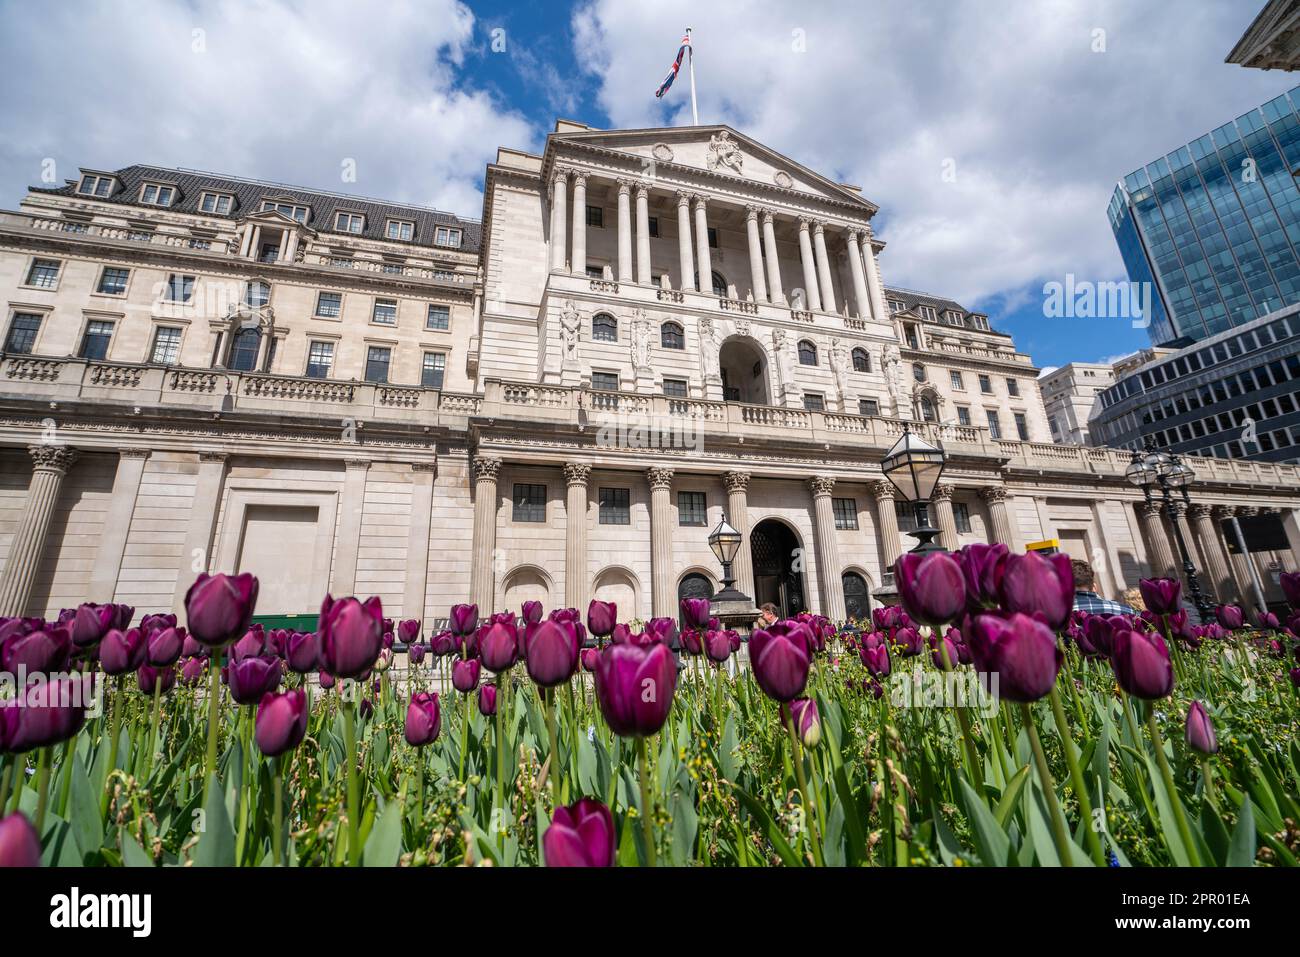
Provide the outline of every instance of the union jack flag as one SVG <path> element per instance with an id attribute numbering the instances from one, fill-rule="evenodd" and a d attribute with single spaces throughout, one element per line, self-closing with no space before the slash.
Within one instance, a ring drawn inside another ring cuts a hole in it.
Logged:
<path id="1" fill-rule="evenodd" d="M 681 67 L 686 52 L 691 46 L 689 32 L 683 38 L 674 62 L 667 75 L 655 94 L 657 98 L 662 98 L 672 85 Z"/>

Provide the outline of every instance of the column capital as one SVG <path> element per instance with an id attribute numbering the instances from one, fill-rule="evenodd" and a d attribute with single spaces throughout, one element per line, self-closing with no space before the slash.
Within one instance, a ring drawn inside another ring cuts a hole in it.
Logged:
<path id="1" fill-rule="evenodd" d="M 556 166 L 553 170 L 552 182 L 558 185 L 567 184 L 568 178 L 571 172 L 567 167 Z"/>
<path id="2" fill-rule="evenodd" d="M 1237 513 L 1237 507 L 1231 505 L 1217 504 L 1211 507 L 1216 518 L 1223 519 L 1234 517 Z"/>
<path id="3" fill-rule="evenodd" d="M 488 480 L 496 482 L 503 463 L 501 457 L 489 456 L 476 456 L 473 461 L 473 468 L 476 480 L 484 481 Z"/>
<path id="4" fill-rule="evenodd" d="M 800 232 L 808 232 L 813 223 L 808 217 L 799 217 L 798 221 L 798 225 Z"/>
<path id="5" fill-rule="evenodd" d="M 772 210 L 764 208 L 761 211 L 762 222 L 764 226 L 773 225 L 775 220 L 775 215 Z"/>
<path id="6" fill-rule="evenodd" d="M 878 502 L 882 503 L 893 500 L 896 496 L 897 491 L 894 485 L 886 479 L 878 479 L 869 483 L 869 488 L 872 494 Z"/>
<path id="7" fill-rule="evenodd" d="M 618 192 L 619 196 L 630 196 L 633 188 L 636 185 L 634 180 L 624 177 L 617 178 Z"/>
<path id="8" fill-rule="evenodd" d="M 1181 517 L 1186 514 L 1187 508 L 1187 503 L 1175 500 L 1169 503 L 1169 507 L 1174 517 Z"/>
<path id="9" fill-rule="evenodd" d="M 766 213 L 766 211 L 755 205 L 750 204 L 745 206 L 746 212 L 746 218 L 747 222 L 753 221 L 756 222 L 759 220 L 760 216 Z"/>
<path id="10" fill-rule="evenodd" d="M 824 223 L 820 221 L 812 221 L 812 227 L 814 235 L 824 235 Z"/>
<path id="11" fill-rule="evenodd" d="M 1211 506 L 1203 503 L 1194 503 L 1188 507 L 1188 514 L 1192 519 L 1197 520 L 1211 518 L 1213 510 Z"/>
<path id="12" fill-rule="evenodd" d="M 572 178 L 574 186 L 585 186 L 590 175 L 585 171 L 577 170 L 568 171 Z"/>
<path id="13" fill-rule="evenodd" d="M 677 191 L 677 203 L 679 207 L 686 207 L 689 209 L 692 197 L 692 194 L 686 191 Z"/>
<path id="14" fill-rule="evenodd" d="M 1255 506 L 1237 506 L 1237 515 L 1241 517 L 1254 517 L 1258 515 L 1261 510 Z"/>
<path id="15" fill-rule="evenodd" d="M 708 197 L 702 194 L 695 193 L 697 194 L 692 194 L 692 199 L 695 209 L 698 210 L 707 209 Z"/>
<path id="16" fill-rule="evenodd" d="M 649 186 L 642 182 L 637 180 L 635 188 L 635 194 L 637 199 L 639 200 L 648 198 L 649 190 Z"/>
<path id="17" fill-rule="evenodd" d="M 1162 505 L 1157 502 L 1143 502 L 1138 505 L 1138 513 L 1145 518 L 1153 517 L 1159 517 L 1162 513 Z"/>
<path id="18" fill-rule="evenodd" d="M 647 481 L 652 491 L 657 490 L 667 491 L 671 490 L 674 474 L 672 469 L 657 467 L 653 467 L 647 470 Z"/>
<path id="19" fill-rule="evenodd" d="M 830 476 L 815 476 L 808 479 L 807 483 L 814 497 L 830 496 L 832 494 L 836 480 Z"/>
<path id="20" fill-rule="evenodd" d="M 954 485 L 950 484 L 943 484 L 935 486 L 931 496 L 931 502 L 951 501 L 956 490 Z"/>
<path id="21" fill-rule="evenodd" d="M 34 445 L 27 448 L 35 469 L 65 473 L 74 465 L 79 456 L 78 451 L 70 446 L 62 445 Z"/>
<path id="22" fill-rule="evenodd" d="M 996 504 L 1005 502 L 1007 495 L 1005 486 L 984 486 L 978 492 L 979 496 L 988 504 Z"/>
<path id="23" fill-rule="evenodd" d="M 735 492 L 746 493 L 751 477 L 748 472 L 736 471 L 728 471 L 723 474 L 723 480 L 727 491 L 733 493 Z"/>
<path id="24" fill-rule="evenodd" d="M 591 464 L 579 462 L 567 462 L 563 469 L 566 481 L 568 487 L 580 486 L 586 487 L 591 470 Z"/>

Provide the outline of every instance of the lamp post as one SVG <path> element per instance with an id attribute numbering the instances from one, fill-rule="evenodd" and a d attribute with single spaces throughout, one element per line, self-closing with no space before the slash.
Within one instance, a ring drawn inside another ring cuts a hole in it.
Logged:
<path id="1" fill-rule="evenodd" d="M 941 448 L 936 447 L 911 431 L 905 423 L 903 433 L 881 462 L 882 473 L 898 490 L 905 500 L 913 505 L 917 528 L 909 533 L 918 540 L 918 545 L 910 551 L 917 553 L 925 553 L 946 550 L 932 540 L 940 531 L 931 526 L 928 513 L 929 500 L 940 478 L 946 463 L 946 455 Z"/>
<path id="2" fill-rule="evenodd" d="M 752 599 L 733 587 L 735 580 L 732 571 L 732 565 L 736 554 L 741 546 L 743 535 L 729 523 L 724 512 L 718 525 L 710 534 L 708 538 L 709 545 L 722 567 L 722 590 L 713 597 L 713 602 L 741 601 L 748 602 Z"/>
<path id="3" fill-rule="evenodd" d="M 1156 449 L 1148 437 L 1142 450 L 1135 450 L 1125 474 L 1129 482 L 1142 488 L 1146 502 L 1153 503 L 1153 490 L 1158 489 L 1161 497 L 1160 504 L 1172 530 L 1183 572 L 1192 600 L 1203 624 L 1213 618 L 1213 606 L 1201 588 L 1198 575 L 1180 525 L 1175 507 L 1175 489 L 1186 506 L 1191 503 L 1188 486 L 1195 478 L 1195 472 L 1178 454 Z"/>

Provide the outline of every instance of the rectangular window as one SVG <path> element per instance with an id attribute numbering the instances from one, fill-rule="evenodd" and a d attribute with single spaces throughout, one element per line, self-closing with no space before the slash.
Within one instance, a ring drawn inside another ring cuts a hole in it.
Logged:
<path id="1" fill-rule="evenodd" d="M 78 190 L 79 194 L 103 198 L 109 195 L 114 181 L 112 177 L 87 174 L 82 177 Z"/>
<path id="2" fill-rule="evenodd" d="M 364 216 L 360 214 L 349 213 L 345 212 L 338 212 L 336 215 L 335 228 L 336 231 L 358 234 L 362 233 L 364 229 Z"/>
<path id="3" fill-rule="evenodd" d="M 968 426 L 971 424 L 970 410 L 968 406 L 956 406 L 959 425 Z"/>
<path id="4" fill-rule="evenodd" d="M 446 355 L 442 353 L 434 353 L 426 352 L 423 357 L 421 383 L 425 388 L 443 389 Z"/>
<path id="5" fill-rule="evenodd" d="M 856 500 L 852 498 L 833 498 L 832 502 L 835 528 L 839 530 L 858 530 L 858 523 L 856 504 Z"/>
<path id="6" fill-rule="evenodd" d="M 994 410 L 986 410 L 988 426 L 991 437 L 996 440 L 1001 439 L 1001 432 L 998 412 Z"/>
<path id="7" fill-rule="evenodd" d="M 341 293 L 323 291 L 318 294 L 315 315 L 326 318 L 339 318 L 341 314 Z"/>
<path id="8" fill-rule="evenodd" d="M 824 398 L 821 394 L 815 393 L 804 393 L 804 406 L 806 410 L 818 412 L 824 411 Z"/>
<path id="9" fill-rule="evenodd" d="M 1025 414 L 1017 412 L 1013 414 L 1017 432 L 1021 441 L 1029 441 L 1029 432 L 1027 424 L 1027 420 Z"/>
<path id="10" fill-rule="evenodd" d="M 434 304 L 429 304 L 427 312 L 426 325 L 426 329 L 433 330 L 449 330 L 449 306 Z"/>
<path id="11" fill-rule="evenodd" d="M 397 301 L 392 299 L 375 298 L 372 314 L 372 321 L 378 324 L 389 325 L 396 325 L 397 319 Z"/>
<path id="12" fill-rule="evenodd" d="M 877 399 L 859 399 L 859 414 L 865 416 L 870 416 L 874 417 L 879 415 L 879 404 Z"/>
<path id="13" fill-rule="evenodd" d="M 962 374 L 960 371 L 952 370 L 950 372 L 950 380 L 952 389 L 963 390 L 964 388 L 964 382 Z"/>
<path id="14" fill-rule="evenodd" d="M 648 223 L 648 234 L 650 238 L 659 238 L 659 221 L 657 216 L 650 216 L 647 221 Z"/>
<path id="15" fill-rule="evenodd" d="M 233 199 L 232 195 L 209 192 L 202 192 L 200 207 L 202 212 L 223 215 L 229 214 L 233 206 Z"/>
<path id="16" fill-rule="evenodd" d="M 959 534 L 970 534 L 972 530 L 969 507 L 966 503 L 954 502 L 952 504 L 956 530 Z"/>
<path id="17" fill-rule="evenodd" d="M 126 292 L 129 276 L 129 269 L 112 267 L 105 267 L 101 274 L 97 292 L 106 295 L 121 295 Z"/>
<path id="18" fill-rule="evenodd" d="M 513 495 L 512 520 L 516 522 L 544 523 L 546 519 L 546 486 L 541 484 L 533 484 L 515 483 Z"/>
<path id="19" fill-rule="evenodd" d="M 1018 380 L 1010 378 L 1006 379 L 1008 395 L 1013 397 L 1017 397 L 1020 395 L 1019 391 Z"/>
<path id="20" fill-rule="evenodd" d="M 591 388 L 596 391 L 602 391 L 617 392 L 619 389 L 619 377 L 617 373 L 599 372 L 593 372 L 591 380 Z"/>
<path id="21" fill-rule="evenodd" d="M 599 524 L 606 525 L 630 525 L 630 490 L 623 488 L 600 488 L 598 492 L 599 512 Z"/>
<path id="22" fill-rule="evenodd" d="M 708 246 L 711 248 L 718 248 L 718 237 L 716 228 L 712 227 L 707 228 Z"/>
<path id="23" fill-rule="evenodd" d="M 327 341 L 312 341 L 309 345 L 309 351 L 306 372 L 307 377 L 319 379 L 326 379 L 330 377 L 334 352 L 334 343 Z"/>
<path id="24" fill-rule="evenodd" d="M 166 296 L 169 301 L 187 303 L 192 300 L 195 277 L 191 275 L 175 274 L 170 274 L 168 279 Z"/>
<path id="25" fill-rule="evenodd" d="M 155 364 L 174 365 L 179 361 L 179 352 L 182 333 L 181 329 L 173 327 L 159 326 L 155 332 L 150 361 Z"/>
<path id="26" fill-rule="evenodd" d="M 915 504 L 898 499 L 894 500 L 896 519 L 900 531 L 905 533 L 913 531 L 917 528 Z"/>
<path id="27" fill-rule="evenodd" d="M 678 495 L 678 508 L 679 526 L 703 527 L 707 525 L 707 511 L 706 496 L 705 492 L 680 491 Z"/>
<path id="28" fill-rule="evenodd" d="M 981 394 L 992 394 L 991 380 L 989 376 L 981 373 L 978 377 Z"/>
<path id="29" fill-rule="evenodd" d="M 663 391 L 665 396 L 676 398 L 686 398 L 688 393 L 687 380 L 665 378 L 663 381 Z"/>
<path id="30" fill-rule="evenodd" d="M 365 378 L 367 382 L 381 384 L 388 382 L 389 369 L 391 358 L 391 349 L 386 347 L 368 346 Z"/>
<path id="31" fill-rule="evenodd" d="M 42 259 L 34 259 L 28 273 L 26 285 L 41 288 L 53 288 L 57 286 L 60 268 L 60 262 L 56 260 Z"/>
<path id="32" fill-rule="evenodd" d="M 389 219 L 386 224 L 386 236 L 389 240 L 404 241 L 408 242 L 412 240 L 414 232 L 414 222 L 395 220 Z"/>
<path id="33" fill-rule="evenodd" d="M 462 230 L 458 228 L 453 228 L 440 226 L 435 229 L 435 245 L 456 248 L 460 248 L 462 244 Z"/>
<path id="34" fill-rule="evenodd" d="M 102 360 L 106 357 L 114 326 L 113 321 L 97 320 L 92 320 L 87 323 L 79 353 L 80 358 L 96 360 Z"/>
<path id="35" fill-rule="evenodd" d="M 9 353 L 22 354 L 31 354 L 41 324 L 41 315 L 32 313 L 15 313 L 10 324 L 4 350 Z"/>
<path id="36" fill-rule="evenodd" d="M 586 225 L 589 227 L 604 228 L 603 213 L 603 207 L 592 205 L 586 205 Z"/>
<path id="37" fill-rule="evenodd" d="M 288 203 L 267 200 L 262 202 L 262 211 L 276 211 L 287 217 L 304 224 L 308 221 L 309 207 Z"/>
<path id="38" fill-rule="evenodd" d="M 143 186 L 141 196 L 141 203 L 149 205 L 170 206 L 174 195 L 174 187 L 148 183 Z"/>

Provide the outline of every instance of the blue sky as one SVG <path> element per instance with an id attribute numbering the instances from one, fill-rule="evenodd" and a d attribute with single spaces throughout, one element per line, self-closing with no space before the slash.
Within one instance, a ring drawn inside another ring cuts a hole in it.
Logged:
<path id="1" fill-rule="evenodd" d="M 1043 367 L 1118 356 L 1148 343 L 1127 319 L 1048 319 L 1043 309 L 1043 283 L 1124 278 L 1104 211 L 1115 183 L 1124 174 L 1292 87 L 1290 76 L 1225 65 L 1222 61 L 1261 3 L 1181 0 L 1176 9 L 1153 0 L 879 0 L 833 0 L 795 5 L 777 0 L 686 0 L 519 3 L 442 0 L 209 0 L 31 4 L 0 0 L 0 46 L 8 95 L 0 99 L 0 205 L 10 209 L 52 167 L 60 181 L 82 166 L 109 168 L 140 162 L 205 169 L 431 205 L 479 216 L 483 168 L 499 145 L 537 149 L 559 115 L 602 127 L 689 124 L 685 79 L 661 102 L 652 97 L 688 24 L 695 29 L 701 122 L 725 122 L 830 177 L 858 184 L 881 207 L 876 230 L 889 244 L 881 260 L 887 283 L 945 294 L 985 312 Z M 341 182 L 341 168 L 355 167 L 356 182 Z"/>

